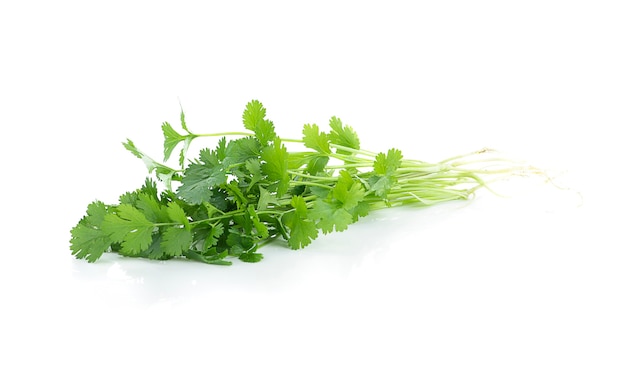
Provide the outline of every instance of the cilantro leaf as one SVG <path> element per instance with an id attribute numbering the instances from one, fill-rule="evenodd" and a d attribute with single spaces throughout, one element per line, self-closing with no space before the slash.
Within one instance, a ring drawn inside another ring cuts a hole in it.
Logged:
<path id="1" fill-rule="evenodd" d="M 226 137 L 222 137 L 218 140 L 218 144 L 215 150 L 216 159 L 221 161 L 224 160 L 227 154 L 227 145 Z"/>
<path id="2" fill-rule="evenodd" d="M 249 251 L 243 253 L 239 255 L 239 259 L 244 262 L 253 263 L 261 261 L 263 259 L 263 255 L 261 253 L 255 252 L 249 252 Z"/>
<path id="3" fill-rule="evenodd" d="M 310 244 L 318 235 L 318 231 L 313 221 L 308 218 L 308 211 L 305 200 L 300 196 L 293 196 L 290 203 L 294 210 L 294 211 L 285 213 L 282 218 L 282 222 L 289 230 L 288 245 L 293 249 L 300 249 Z"/>
<path id="4" fill-rule="evenodd" d="M 186 123 L 185 116 L 184 112 L 181 104 L 181 111 L 180 116 L 181 126 L 187 133 L 191 135 L 192 134 L 189 130 Z"/>
<path id="5" fill-rule="evenodd" d="M 329 136 L 325 133 L 319 131 L 318 125 L 314 124 L 305 124 L 303 131 L 303 141 L 305 146 L 309 148 L 325 154 L 330 154 L 331 152 L 329 144 L 330 142 Z"/>
<path id="6" fill-rule="evenodd" d="M 173 129 L 173 128 L 168 122 L 164 122 L 161 126 L 164 137 L 164 156 L 163 161 L 167 161 L 171 155 L 171 154 L 178 144 L 186 139 L 186 136 L 181 135 Z"/>
<path id="7" fill-rule="evenodd" d="M 250 177 L 249 184 L 249 188 L 253 186 L 262 180 L 264 176 L 263 175 L 260 162 L 258 159 L 247 159 L 245 162 L 245 167 L 248 173 L 246 174 Z"/>
<path id="8" fill-rule="evenodd" d="M 242 116 L 243 124 L 245 128 L 251 131 L 255 131 L 258 123 L 264 119 L 266 114 L 266 110 L 263 106 L 261 102 L 257 100 L 252 100 L 247 104 Z"/>
<path id="9" fill-rule="evenodd" d="M 149 173 L 155 172 L 158 179 L 164 182 L 170 188 L 172 181 L 179 181 L 181 178 L 177 170 L 156 161 L 138 149 L 130 139 L 123 143 L 124 148 L 143 161 Z"/>
<path id="10" fill-rule="evenodd" d="M 144 193 L 155 198 L 158 198 L 158 191 L 156 183 L 151 179 L 152 178 L 147 177 L 144 182 L 143 186 L 138 190 L 142 193 Z"/>
<path id="11" fill-rule="evenodd" d="M 145 157 L 143 153 L 136 146 L 130 139 L 127 139 L 123 144 L 124 147 L 135 156 L 140 159 L 142 159 Z"/>
<path id="12" fill-rule="evenodd" d="M 171 227 L 166 229 L 163 233 L 162 241 L 161 245 L 165 253 L 172 256 L 180 256 L 191 247 L 191 245 L 193 238 L 191 231 L 185 228 Z"/>
<path id="13" fill-rule="evenodd" d="M 402 163 L 402 153 L 398 150 L 393 148 L 388 150 L 387 154 L 381 152 L 377 155 L 373 165 L 375 175 L 369 178 L 370 189 L 379 197 L 385 199 L 397 180 L 395 173 Z"/>
<path id="14" fill-rule="evenodd" d="M 343 208 L 347 210 L 351 209 L 364 199 L 365 195 L 365 191 L 361 184 L 357 182 L 356 183 L 346 170 L 340 172 L 340 175 L 336 184 L 332 191 L 333 197 L 341 203 Z"/>
<path id="15" fill-rule="evenodd" d="M 198 204 L 211 199 L 213 192 L 211 188 L 225 184 L 227 180 L 226 174 L 215 153 L 205 149 L 201 154 L 201 161 L 191 163 L 186 169 L 183 177 L 181 181 L 182 185 L 177 190 L 178 195 L 189 204 Z"/>
<path id="16" fill-rule="evenodd" d="M 190 226 L 189 221 L 185 212 L 176 202 L 170 202 L 167 207 L 166 211 L 169 218 L 173 222 L 178 223 L 182 225 L 188 230 Z"/>
<path id="17" fill-rule="evenodd" d="M 122 251 L 131 254 L 138 254 L 149 247 L 152 242 L 152 235 L 154 228 L 154 224 L 148 220 L 140 210 L 128 204 L 120 204 L 114 213 L 109 213 L 105 215 L 102 225 L 102 230 L 111 238 L 112 242 L 121 243 Z"/>
<path id="18" fill-rule="evenodd" d="M 261 146 L 259 141 L 253 137 L 245 137 L 239 139 L 230 141 L 225 149 L 224 154 L 223 163 L 227 166 L 244 162 L 251 159 L 258 159 L 261 152 Z"/>
<path id="19" fill-rule="evenodd" d="M 353 218 L 353 222 L 357 222 L 359 218 L 367 216 L 369 214 L 370 206 L 367 202 L 361 201 L 363 202 L 359 202 L 355 207 L 348 211 L 352 214 Z"/>
<path id="20" fill-rule="evenodd" d="M 134 204 L 146 217 L 150 221 L 154 223 L 163 223 L 169 221 L 169 217 L 167 213 L 166 208 L 160 203 L 158 201 L 155 196 L 148 194 L 144 192 L 140 192 L 137 194 L 137 198 Z"/>
<path id="21" fill-rule="evenodd" d="M 402 158 L 402 154 L 400 150 L 394 148 L 390 148 L 386 154 L 382 152 L 378 153 L 375 160 L 373 165 L 375 173 L 381 175 L 392 174 L 400 167 Z"/>
<path id="22" fill-rule="evenodd" d="M 245 234 L 234 228 L 231 228 L 226 239 L 226 243 L 229 247 L 229 254 L 236 256 L 240 256 L 244 253 L 256 251 L 257 246 L 253 237 L 249 235 Z"/>
<path id="23" fill-rule="evenodd" d="M 247 209 L 247 211 L 258 234 L 262 239 L 269 237 L 269 232 L 267 226 L 262 222 L 261 222 L 259 217 L 255 210 L 253 205 L 249 205 Z"/>
<path id="24" fill-rule="evenodd" d="M 218 243 L 218 239 L 224 232 L 224 227 L 222 223 L 217 223 L 211 227 L 208 231 L 205 237 L 203 245 L 203 250 L 206 251 Z"/>
<path id="25" fill-rule="evenodd" d="M 102 223 L 107 213 L 107 209 L 104 203 L 96 200 L 87 206 L 87 213 L 71 231 L 70 249 L 73 255 L 80 259 L 85 259 L 89 262 L 94 262 L 103 255 L 102 254 L 108 250 L 112 242 L 108 235 L 101 228 Z"/>
<path id="26" fill-rule="evenodd" d="M 248 205 L 248 200 L 239 187 L 236 182 L 233 181 L 226 185 L 225 187 L 230 196 L 235 203 L 238 208 L 244 208 Z"/>
<path id="27" fill-rule="evenodd" d="M 310 218 L 317 221 L 317 226 L 326 234 L 332 232 L 335 230 L 340 232 L 346 230 L 353 221 L 353 216 L 347 210 L 343 208 L 341 203 L 337 201 L 329 201 L 318 199 L 314 202 L 314 207 L 310 210 Z"/>
<path id="28" fill-rule="evenodd" d="M 290 179 L 288 173 L 288 152 L 284 145 L 283 146 L 278 138 L 273 144 L 262 149 L 261 154 L 261 158 L 264 163 L 262 166 L 262 170 L 268 177 L 270 181 L 277 183 L 277 187 L 276 191 L 279 197 L 283 195 L 288 191 Z"/>
<path id="29" fill-rule="evenodd" d="M 261 211 L 268 209 L 269 205 L 277 205 L 278 203 L 275 195 L 262 186 L 259 186 L 259 196 L 257 204 L 257 209 Z"/>
<path id="30" fill-rule="evenodd" d="M 324 174 L 327 165 L 330 159 L 328 156 L 321 156 L 315 155 L 307 158 L 307 163 L 306 170 L 310 175 L 314 175 Z"/>
<path id="31" fill-rule="evenodd" d="M 268 120 L 261 120 L 256 126 L 254 131 L 256 137 L 262 145 L 266 145 L 277 137 L 275 131 L 274 125 L 272 121 Z"/>
<path id="32" fill-rule="evenodd" d="M 172 255 L 168 255 L 163 248 L 162 244 L 163 236 L 163 232 L 160 232 L 153 234 L 152 244 L 142 253 L 146 257 L 150 259 L 157 260 L 164 260 L 172 258 Z"/>
<path id="33" fill-rule="evenodd" d="M 228 255 L 228 251 L 224 250 L 220 252 L 216 251 L 218 250 L 214 248 L 209 251 L 203 252 L 201 253 L 197 251 L 193 250 L 188 250 L 183 253 L 186 258 L 192 260 L 200 262 L 209 264 L 230 266 L 233 262 L 224 260 Z"/>
<path id="34" fill-rule="evenodd" d="M 258 100 L 252 100 L 247 105 L 242 116 L 244 128 L 254 132 L 256 137 L 262 145 L 266 145 L 276 137 L 276 135 L 273 122 L 269 120 L 265 119 L 266 110 Z"/>
<path id="35" fill-rule="evenodd" d="M 360 150 L 360 141 L 355 131 L 349 126 L 344 126 L 339 118 L 334 116 L 329 120 L 329 125 L 332 129 L 329 136 L 331 143 L 356 150 Z M 337 153 L 346 154 L 350 154 L 353 152 L 346 151 L 348 150 L 338 149 Z"/>
<path id="36" fill-rule="evenodd" d="M 369 206 L 363 200 L 366 194 L 365 190 L 360 182 L 354 180 L 348 172 L 344 170 L 341 171 L 335 186 L 331 191 L 332 195 L 328 195 L 324 199 L 318 198 L 310 212 L 310 217 L 317 221 L 317 225 L 325 233 L 329 233 L 333 231 L 343 231 L 347 229 L 349 225 L 368 212 Z"/>
<path id="37" fill-rule="evenodd" d="M 392 189 L 393 183 L 391 177 L 384 175 L 375 175 L 370 177 L 368 181 L 370 185 L 371 190 L 374 191 L 375 195 L 383 199 L 387 197 L 387 193 Z"/>

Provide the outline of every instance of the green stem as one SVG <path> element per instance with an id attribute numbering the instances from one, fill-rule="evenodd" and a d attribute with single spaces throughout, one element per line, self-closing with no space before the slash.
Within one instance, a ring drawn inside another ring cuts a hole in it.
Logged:
<path id="1" fill-rule="evenodd" d="M 255 134 L 251 132 L 245 132 L 231 131 L 229 132 L 205 133 L 201 134 L 196 134 L 193 136 L 198 137 L 216 137 L 235 136 L 252 136 Z"/>
<path id="2" fill-rule="evenodd" d="M 329 143 L 329 146 L 337 150 L 341 150 L 353 154 L 358 154 L 366 156 L 375 158 L 377 154 L 376 152 L 366 151 L 368 150 L 356 149 L 352 148 L 333 143 Z M 301 139 L 281 138 L 281 141 L 284 142 L 298 143 L 302 144 L 305 142 Z M 348 155 L 344 155 L 333 153 L 329 154 L 324 154 L 332 157 L 339 156 L 350 156 Z"/>
<path id="3" fill-rule="evenodd" d="M 328 189 L 332 189 L 333 187 L 326 184 L 313 182 L 312 181 L 298 180 L 290 180 L 290 185 L 293 186 L 301 186 L 299 185 L 313 186 Z"/>
<path id="4" fill-rule="evenodd" d="M 349 163 L 341 165 L 328 165 L 324 168 L 327 169 L 337 169 L 356 168 L 369 168 L 373 167 L 373 166 L 371 162 L 363 162 L 361 163 Z"/>
<path id="5" fill-rule="evenodd" d="M 460 155 L 459 155 L 445 159 L 439 162 L 442 164 L 446 164 L 452 162 L 452 161 L 466 158 L 470 157 L 489 152 L 494 152 L 495 150 L 487 148 L 484 148 L 480 150 Z"/>
<path id="6" fill-rule="evenodd" d="M 324 181 L 335 182 L 337 181 L 337 177 L 327 176 L 322 176 L 312 175 L 300 172 L 296 170 L 288 170 L 288 173 L 297 176 L 315 180 Z"/>
<path id="7" fill-rule="evenodd" d="M 374 158 L 376 157 L 378 153 L 377 152 L 373 152 L 366 150 L 360 149 L 356 149 L 339 145 L 338 144 L 330 143 L 331 147 L 336 149 L 341 150 L 355 154 L 359 154 L 370 157 Z"/>

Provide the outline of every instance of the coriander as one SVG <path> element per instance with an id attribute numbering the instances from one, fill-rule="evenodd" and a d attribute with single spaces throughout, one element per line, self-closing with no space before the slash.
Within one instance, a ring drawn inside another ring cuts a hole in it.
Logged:
<path id="1" fill-rule="evenodd" d="M 180 257 L 211 264 L 231 265 L 230 256 L 246 262 L 259 262 L 262 258 L 260 246 L 282 237 L 293 250 L 308 246 L 321 233 L 346 230 L 350 225 L 374 210 L 407 205 L 427 206 L 447 201 L 470 198 L 477 189 L 487 186 L 486 177 L 500 178 L 521 173 L 538 173 L 536 169 L 491 156 L 487 150 L 450 158 L 440 163 L 429 163 L 405 158 L 400 150 L 394 148 L 378 153 L 360 149 L 360 141 L 355 130 L 334 116 L 329 120 L 330 132 L 324 132 L 315 124 L 304 124 L 302 139 L 282 139 L 276 134 L 273 122 L 266 118 L 266 109 L 259 101 L 254 100 L 246 105 L 242 118 L 245 131 L 202 134 L 195 134 L 188 129 L 182 109 L 180 117 L 183 133 L 179 133 L 167 121 L 161 127 L 164 138 L 162 164 L 140 151 L 130 139 L 123 146 L 144 162 L 150 175 L 139 189 L 121 195 L 118 203 L 109 205 L 97 200 L 88 205 L 86 214 L 71 231 L 70 249 L 75 257 L 93 262 L 109 251 L 126 256 L 162 260 Z M 197 159 L 189 160 L 187 154 L 191 142 L 202 137 L 219 137 L 216 147 L 201 149 Z M 164 164 L 180 145 L 178 167 Z M 307 151 L 290 152 L 285 143 L 301 143 Z M 159 192 L 155 179 L 163 183 L 165 188 Z"/>

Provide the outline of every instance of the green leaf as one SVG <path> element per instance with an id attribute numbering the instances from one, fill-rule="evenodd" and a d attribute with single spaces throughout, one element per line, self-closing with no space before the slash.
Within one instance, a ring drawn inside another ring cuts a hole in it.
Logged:
<path id="1" fill-rule="evenodd" d="M 155 172 L 158 179 L 164 182 L 169 188 L 172 180 L 180 180 L 180 176 L 178 173 L 179 171 L 172 168 L 161 163 L 156 162 L 154 159 L 145 154 L 135 146 L 135 144 L 128 138 L 127 141 L 123 143 L 123 146 L 135 156 L 143 161 L 146 167 L 150 173 Z"/>
<path id="2" fill-rule="evenodd" d="M 340 172 L 338 180 L 332 191 L 333 197 L 342 203 L 342 208 L 349 210 L 355 206 L 364 199 L 366 191 L 359 182 L 354 181 L 348 172 L 344 170 Z"/>
<path id="3" fill-rule="evenodd" d="M 336 201 L 330 202 L 325 200 L 317 199 L 314 203 L 314 205 L 310 211 L 310 218 L 317 221 L 316 225 L 326 234 L 335 231 L 341 232 L 347 229 L 349 224 L 353 223 L 353 215 L 342 207 L 341 203 Z"/>
<path id="4" fill-rule="evenodd" d="M 329 136 L 331 143 L 356 150 L 360 150 L 360 142 L 358 137 L 355 131 L 349 126 L 344 126 L 339 118 L 333 116 L 330 120 L 329 125 L 332 129 Z M 348 154 L 353 153 L 345 150 L 337 150 L 337 153 Z"/>
<path id="5" fill-rule="evenodd" d="M 124 147 L 130 152 L 138 158 L 141 159 L 145 156 L 144 155 L 135 145 L 130 139 L 127 139 L 123 144 Z"/>
<path id="6" fill-rule="evenodd" d="M 228 195 L 226 191 L 220 188 L 212 188 L 212 194 L 208 201 L 203 203 L 207 203 L 211 205 L 218 210 L 222 212 L 227 211 L 231 204 L 231 203 L 228 199 Z"/>
<path id="7" fill-rule="evenodd" d="M 266 110 L 258 100 L 253 100 L 247 104 L 242 116 L 243 122 L 245 128 L 254 132 L 256 137 L 262 145 L 266 145 L 276 137 L 276 135 L 273 122 L 269 120 L 265 119 Z"/>
<path id="8" fill-rule="evenodd" d="M 314 205 L 310 211 L 310 217 L 317 221 L 317 225 L 325 233 L 329 233 L 333 231 L 343 231 L 347 229 L 349 224 L 353 223 L 361 216 L 366 216 L 370 206 L 363 202 L 366 193 L 361 183 L 353 178 L 347 171 L 343 170 L 338 177 L 336 185 L 332 190 L 332 195 L 327 196 L 325 199 L 319 197 L 314 203 Z"/>
<path id="9" fill-rule="evenodd" d="M 164 223 L 169 221 L 169 217 L 165 207 L 159 203 L 155 196 L 151 195 L 144 192 L 138 192 L 136 201 L 135 205 L 146 217 L 150 221 L 154 223 Z"/>
<path id="10" fill-rule="evenodd" d="M 71 231 L 71 239 L 70 241 L 72 254 L 80 259 L 85 259 L 90 262 L 94 262 L 102 256 L 102 254 L 108 250 L 112 243 L 108 235 L 99 228 L 92 227 L 83 223 L 78 223 Z"/>
<path id="11" fill-rule="evenodd" d="M 394 173 L 401 165 L 402 155 L 400 150 L 394 148 L 388 150 L 387 155 L 381 152 L 377 154 L 376 158 L 374 162 L 374 172 L 379 175 L 389 175 Z"/>
<path id="12" fill-rule="evenodd" d="M 247 209 L 248 213 L 250 216 L 254 226 L 257 231 L 258 235 L 263 239 L 269 237 L 269 231 L 266 225 L 260 221 L 259 217 L 255 210 L 254 211 L 254 207 L 251 203 Z"/>
<path id="13" fill-rule="evenodd" d="M 227 152 L 227 145 L 226 137 L 221 137 L 218 141 L 217 148 L 216 146 L 215 153 L 216 157 L 218 161 L 222 161 L 225 159 Z"/>
<path id="14" fill-rule="evenodd" d="M 257 183 L 262 180 L 264 176 L 263 177 L 260 161 L 257 159 L 249 159 L 245 161 L 245 167 L 248 172 L 248 175 L 250 179 L 249 184 L 249 189 Z"/>
<path id="15" fill-rule="evenodd" d="M 318 235 L 318 231 L 313 221 L 308 218 L 308 211 L 305 200 L 300 196 L 293 196 L 291 200 L 291 205 L 295 211 L 285 213 L 282 218 L 282 222 L 289 230 L 288 245 L 293 249 L 300 249 L 310 244 Z"/>
<path id="16" fill-rule="evenodd" d="M 230 141 L 227 146 L 225 152 L 225 156 L 222 163 L 228 166 L 234 164 L 239 164 L 251 159 L 258 159 L 261 152 L 261 146 L 258 140 L 253 137 L 246 137 Z"/>
<path id="17" fill-rule="evenodd" d="M 256 126 L 254 131 L 256 137 L 262 145 L 267 145 L 271 141 L 276 139 L 276 135 L 274 125 L 272 121 L 268 120 L 261 120 Z"/>
<path id="18" fill-rule="evenodd" d="M 374 171 L 375 175 L 369 178 L 370 189 L 379 197 L 385 199 L 397 180 L 394 174 L 401 165 L 402 161 L 402 155 L 400 151 L 394 148 L 388 150 L 387 154 L 380 152 L 382 153 L 377 154 L 374 164 Z"/>
<path id="19" fill-rule="evenodd" d="M 186 258 L 196 261 L 209 264 L 230 266 L 233 263 L 222 258 L 226 258 L 228 254 L 227 249 L 217 253 L 217 249 L 214 248 L 209 251 L 201 253 L 197 251 L 193 250 L 188 250 L 183 253 Z"/>
<path id="20" fill-rule="evenodd" d="M 221 160 L 219 157 L 217 150 L 212 150 L 209 148 L 204 148 L 200 150 L 199 155 L 199 160 L 202 164 L 214 167 L 216 166 L 220 166 L 221 162 Z"/>
<path id="21" fill-rule="evenodd" d="M 191 141 L 196 137 L 190 135 L 185 138 L 183 146 L 181 149 L 179 156 L 178 162 L 181 168 L 184 168 L 185 161 L 186 159 L 186 155 L 189 148 Z"/>
<path id="22" fill-rule="evenodd" d="M 312 194 L 318 198 L 322 199 L 326 198 L 331 194 L 332 190 L 328 188 L 324 187 L 314 186 L 309 187 L 311 194 Z"/>
<path id="23" fill-rule="evenodd" d="M 201 162 L 195 162 L 190 164 L 186 169 L 182 180 L 182 184 L 177 191 L 178 195 L 189 204 L 199 204 L 205 201 L 209 201 L 213 194 L 212 188 L 226 183 L 227 179 L 226 173 L 213 152 L 209 152 L 205 150 L 201 155 Z"/>
<path id="24" fill-rule="evenodd" d="M 246 234 L 243 234 L 235 229 L 231 228 L 226 239 L 226 244 L 230 247 L 228 252 L 232 255 L 238 256 L 245 252 L 252 252 L 256 250 L 256 246 L 255 241 L 252 237 Z"/>
<path id="25" fill-rule="evenodd" d="M 160 232 L 153 235 L 152 243 L 142 254 L 149 259 L 158 260 L 166 260 L 172 258 L 172 255 L 167 255 L 162 246 L 163 234 Z"/>
<path id="26" fill-rule="evenodd" d="M 146 167 L 150 173 L 159 167 L 164 168 L 169 168 L 162 164 L 157 162 L 153 159 L 145 154 L 140 150 L 136 146 L 129 138 L 127 141 L 123 143 L 123 146 L 135 156 L 143 161 Z"/>
<path id="27" fill-rule="evenodd" d="M 259 186 L 259 198 L 257 204 L 257 210 L 262 211 L 267 210 L 269 204 L 278 205 L 278 201 L 276 198 L 276 196 L 262 186 Z"/>
<path id="28" fill-rule="evenodd" d="M 367 202 L 360 202 L 354 207 L 350 210 L 348 211 L 352 214 L 353 218 L 353 222 L 357 222 L 360 217 L 368 216 L 370 207 Z"/>
<path id="29" fill-rule="evenodd" d="M 138 190 L 142 193 L 144 193 L 155 198 L 156 200 L 158 197 L 158 191 L 156 183 L 149 177 L 147 177 L 144 182 L 143 186 Z"/>
<path id="30" fill-rule="evenodd" d="M 139 193 L 138 190 L 131 192 L 127 192 L 119 196 L 119 203 L 122 204 L 131 204 L 129 205 L 135 206 L 137 202 Z"/>
<path id="31" fill-rule="evenodd" d="M 303 131 L 303 141 L 305 146 L 309 148 L 325 154 L 330 154 L 331 152 L 329 144 L 330 140 L 328 135 L 324 132 L 320 132 L 318 125 L 314 124 L 305 124 Z"/>
<path id="32" fill-rule="evenodd" d="M 183 209 L 175 202 L 170 202 L 167 207 L 166 211 L 169 218 L 172 222 L 178 223 L 182 225 L 188 230 L 190 226 L 189 221 L 187 215 Z"/>
<path id="33" fill-rule="evenodd" d="M 154 228 L 154 224 L 148 220 L 140 210 L 128 204 L 120 204 L 117 208 L 115 213 L 109 213 L 105 215 L 102 225 L 102 230 L 111 238 L 112 242 L 121 243 L 123 253 L 138 254 L 142 251 L 147 249 L 152 243 L 152 235 Z"/>
<path id="34" fill-rule="evenodd" d="M 258 124 L 260 122 L 264 119 L 266 114 L 266 110 L 263 106 L 262 103 L 257 100 L 252 100 L 247 104 L 242 116 L 243 122 L 244 127 L 249 130 L 255 131 Z"/>
<path id="35" fill-rule="evenodd" d="M 180 142 L 185 140 L 186 136 L 181 135 L 175 131 L 172 127 L 168 122 L 164 122 L 161 126 L 164 137 L 164 156 L 163 161 L 167 161 L 171 155 L 171 154 L 175 148 Z"/>
<path id="36" fill-rule="evenodd" d="M 174 256 L 180 256 L 191 247 L 191 245 L 193 238 L 191 231 L 185 228 L 173 227 L 168 227 L 163 233 L 163 239 L 161 244 L 163 249 L 166 254 Z"/>
<path id="37" fill-rule="evenodd" d="M 249 202 L 235 181 L 233 181 L 225 186 L 226 189 L 230 194 L 238 209 L 239 208 L 245 208 Z"/>
<path id="38" fill-rule="evenodd" d="M 207 251 L 218 243 L 218 238 L 224 233 L 224 227 L 222 223 L 217 223 L 211 227 L 206 236 L 203 245 L 203 251 Z"/>
<path id="39" fill-rule="evenodd" d="M 386 198 L 394 183 L 391 177 L 386 175 L 374 175 L 369 178 L 368 182 L 372 191 L 374 191 L 375 195 L 381 198 Z"/>
<path id="40" fill-rule="evenodd" d="M 262 171 L 267 174 L 269 181 L 277 183 L 277 189 L 276 191 L 279 197 L 285 194 L 289 187 L 290 179 L 288 173 L 288 152 L 284 145 L 283 146 L 278 138 L 274 143 L 262 149 L 261 154 L 261 159 L 265 162 L 262 166 Z"/>
<path id="41" fill-rule="evenodd" d="M 189 130 L 186 123 L 184 111 L 183 110 L 181 105 L 181 111 L 180 116 L 181 126 L 188 134 L 192 134 Z"/>
<path id="42" fill-rule="evenodd" d="M 310 175 L 316 175 L 324 173 L 327 165 L 330 160 L 328 156 L 321 156 L 315 155 L 308 158 L 306 170 Z"/>
<path id="43" fill-rule="evenodd" d="M 241 261 L 251 263 L 255 263 L 260 261 L 263 259 L 263 255 L 261 253 L 253 252 L 245 252 L 238 256 Z"/>
<path id="44" fill-rule="evenodd" d="M 103 255 L 102 254 L 108 250 L 112 242 L 108 235 L 101 229 L 101 225 L 107 213 L 107 209 L 104 202 L 96 201 L 88 205 L 87 209 L 87 213 L 71 231 L 70 249 L 72 253 L 76 258 L 85 259 L 89 262 L 94 262 Z"/>

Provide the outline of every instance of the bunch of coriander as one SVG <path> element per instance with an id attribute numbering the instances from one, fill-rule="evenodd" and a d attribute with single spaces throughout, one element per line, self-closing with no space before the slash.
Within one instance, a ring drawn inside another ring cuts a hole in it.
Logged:
<path id="1" fill-rule="evenodd" d="M 334 116 L 329 121 L 330 131 L 324 132 L 315 124 L 304 124 L 301 139 L 282 139 L 276 134 L 273 122 L 266 118 L 266 110 L 258 100 L 247 103 L 242 119 L 246 131 L 204 134 L 194 134 L 187 128 L 184 112 L 180 116 L 182 135 L 166 122 L 162 126 L 164 141 L 163 164 L 141 152 L 129 139 L 123 145 L 145 163 L 150 174 L 141 188 L 122 194 L 117 205 L 95 201 L 88 205 L 86 214 L 71 231 L 70 249 L 75 256 L 93 263 L 106 252 L 115 252 L 124 256 L 163 260 L 179 257 L 211 264 L 231 265 L 230 256 L 246 262 L 259 262 L 263 257 L 258 248 L 280 237 L 294 250 L 307 246 L 322 233 L 347 230 L 348 226 L 374 210 L 407 205 L 427 206 L 452 200 L 467 199 L 479 188 L 486 187 L 485 176 L 501 177 L 519 173 L 533 172 L 532 168 L 491 156 L 484 150 L 434 163 L 406 159 L 398 148 L 379 153 L 362 150 L 356 131 Z M 198 137 L 219 137 L 216 147 L 202 149 L 196 159 L 187 160 L 189 144 Z M 164 164 L 180 145 L 178 165 L 175 169 Z M 285 144 L 301 145 L 302 150 L 290 150 Z M 161 181 L 166 188 L 159 192 L 155 180 Z"/>

